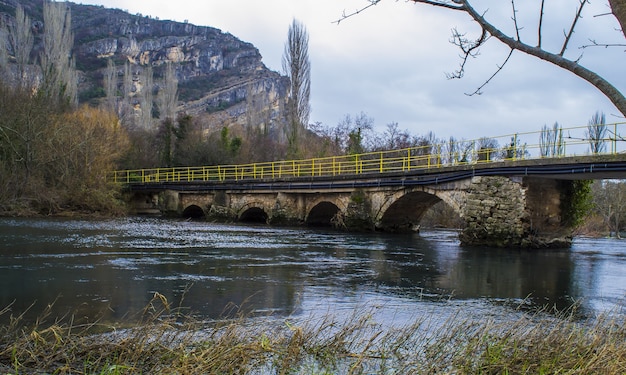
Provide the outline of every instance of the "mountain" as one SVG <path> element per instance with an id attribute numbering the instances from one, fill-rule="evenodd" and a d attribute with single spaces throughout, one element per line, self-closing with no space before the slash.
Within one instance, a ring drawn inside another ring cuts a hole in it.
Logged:
<path id="1" fill-rule="evenodd" d="M 261 54 L 254 46 L 216 28 L 158 19 L 139 14 L 132 15 L 122 10 L 67 2 L 71 9 L 74 38 L 74 55 L 79 73 L 79 101 L 96 104 L 104 100 L 103 78 L 109 58 L 115 62 L 118 79 L 118 88 L 122 86 L 125 62 L 130 62 L 135 90 L 141 90 L 141 72 L 148 64 L 153 68 L 156 91 L 163 80 L 166 62 L 171 62 L 175 66 L 179 95 L 178 112 L 185 113 L 197 118 L 210 129 L 220 129 L 225 126 L 258 127 L 281 135 L 284 124 L 283 116 L 289 82 L 288 78 L 268 69 L 263 63 Z M 41 38 L 36 35 L 43 27 L 43 0 L 18 0 L 32 20 L 35 37 L 34 57 L 41 48 Z M 0 0 L 0 12 L 5 20 L 10 20 L 15 14 L 16 0 Z"/>

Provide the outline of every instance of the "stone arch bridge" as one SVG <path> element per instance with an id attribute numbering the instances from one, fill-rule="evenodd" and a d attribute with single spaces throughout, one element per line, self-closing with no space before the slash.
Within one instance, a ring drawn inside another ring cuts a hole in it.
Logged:
<path id="1" fill-rule="evenodd" d="M 468 164 L 435 168 L 404 168 L 401 172 L 381 173 L 317 174 L 316 165 L 305 171 L 299 170 L 299 176 L 287 176 L 273 165 L 271 169 L 254 169 L 254 178 L 246 178 L 252 171 L 216 171 L 218 179 L 207 179 L 208 171 L 197 171 L 181 177 L 168 172 L 167 178 L 143 175 L 140 182 L 127 181 L 129 198 L 137 213 L 158 212 L 168 215 L 188 217 L 205 217 L 209 220 L 261 222 L 278 225 L 330 226 L 357 231 L 372 231 L 403 232 L 416 230 L 422 218 L 429 208 L 443 200 L 456 211 L 466 223 L 459 236 L 463 245 L 483 245 L 503 247 L 562 247 L 571 245 L 572 230 L 570 210 L 577 180 L 616 178 L 626 178 L 626 155 L 620 154 L 551 159 L 506 161 Z M 231 178 L 221 178 L 231 172 Z"/>

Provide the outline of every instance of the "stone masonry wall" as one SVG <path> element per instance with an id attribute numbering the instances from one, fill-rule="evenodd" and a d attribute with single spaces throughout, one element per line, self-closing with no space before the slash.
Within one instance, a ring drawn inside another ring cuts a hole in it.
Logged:
<path id="1" fill-rule="evenodd" d="M 462 210 L 462 216 L 466 222 L 466 226 L 460 235 L 461 242 L 466 245 L 480 245 L 500 247 L 525 247 L 524 241 L 529 229 L 525 200 L 525 190 L 521 184 L 513 181 L 507 177 L 474 177 L 470 186 L 467 191 L 467 196 L 465 204 Z"/>

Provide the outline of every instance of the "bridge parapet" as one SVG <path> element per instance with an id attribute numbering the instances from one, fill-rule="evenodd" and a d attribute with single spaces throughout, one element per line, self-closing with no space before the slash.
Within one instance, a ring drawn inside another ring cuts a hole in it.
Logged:
<path id="1" fill-rule="evenodd" d="M 113 182 L 127 184 L 148 184 L 190 182 L 200 182 L 217 183 L 251 181 L 265 181 L 306 178 L 317 179 L 339 178 L 347 176 L 431 172 L 435 172 L 446 168 L 483 169 L 492 164 L 525 161 L 546 163 L 550 160 L 557 162 L 565 158 L 586 155 L 614 155 L 626 152 L 626 138 L 620 135 L 626 123 L 603 125 L 604 132 L 602 138 L 594 140 L 590 138 L 590 126 L 566 128 L 562 128 L 555 131 L 527 132 L 489 138 L 485 137 L 470 141 L 466 140 L 387 151 L 372 152 L 360 154 L 308 159 L 232 165 L 161 168 L 116 171 L 111 173 L 107 178 Z"/>

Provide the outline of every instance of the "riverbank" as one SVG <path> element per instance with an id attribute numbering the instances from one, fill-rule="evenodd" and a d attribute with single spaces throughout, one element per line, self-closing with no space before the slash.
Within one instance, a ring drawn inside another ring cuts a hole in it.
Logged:
<path id="1" fill-rule="evenodd" d="M 541 313 L 521 313 L 517 322 L 499 321 L 497 316 L 476 320 L 465 318 L 462 311 L 442 322 L 434 315 L 416 317 L 412 323 L 392 328 L 375 320 L 367 307 L 357 310 L 347 319 L 338 320 L 330 313 L 321 318 L 311 319 L 242 317 L 235 314 L 235 318 L 207 323 L 177 313 L 163 296 L 157 293 L 133 327 L 124 329 L 94 324 L 72 326 L 72 319 L 48 325 L 41 321 L 33 326 L 21 326 L 19 317 L 0 329 L 0 372 L 20 374 L 42 373 L 121 374 L 139 373 L 162 374 L 168 373 L 191 374 L 223 373 L 234 374 L 421 374 L 444 373 L 470 374 L 481 373 L 534 373 L 623 374 L 626 370 L 626 328 L 623 314 L 607 314 L 586 322 L 575 321 L 573 311 L 556 315 Z M 0 315 L 10 313 L 10 309 L 4 309 Z"/>

